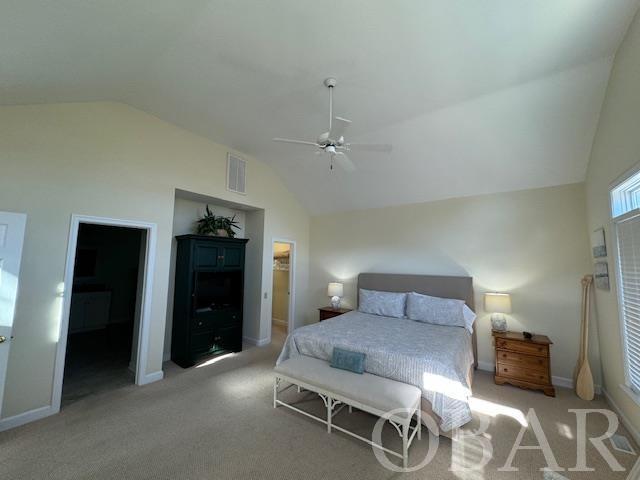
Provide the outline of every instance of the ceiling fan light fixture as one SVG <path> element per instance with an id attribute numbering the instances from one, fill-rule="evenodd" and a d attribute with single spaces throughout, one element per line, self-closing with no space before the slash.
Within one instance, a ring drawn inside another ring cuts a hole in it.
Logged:
<path id="1" fill-rule="evenodd" d="M 351 120 L 338 116 L 333 117 L 333 89 L 337 83 L 336 78 L 331 77 L 324 79 L 324 85 L 329 89 L 329 130 L 323 133 L 317 138 L 316 142 L 311 142 L 304 140 L 298 140 L 283 138 L 273 138 L 274 141 L 292 144 L 315 146 L 318 149 L 316 153 L 326 152 L 331 156 L 330 168 L 333 169 L 334 156 L 338 156 L 337 162 L 346 172 L 351 172 L 355 170 L 355 166 L 344 152 L 351 151 L 351 146 L 357 146 L 357 149 L 382 152 L 387 152 L 391 151 L 391 145 L 351 144 L 346 142 L 344 135 L 345 131 L 351 124 Z"/>

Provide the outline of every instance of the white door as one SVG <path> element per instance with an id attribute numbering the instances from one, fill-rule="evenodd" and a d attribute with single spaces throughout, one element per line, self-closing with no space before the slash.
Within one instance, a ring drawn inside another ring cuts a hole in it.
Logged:
<path id="1" fill-rule="evenodd" d="M 7 367 L 18 288 L 18 281 L 26 221 L 26 215 L 13 213 L 0 212 L 0 411 L 1 413 L 4 390 L 4 386 Z"/>

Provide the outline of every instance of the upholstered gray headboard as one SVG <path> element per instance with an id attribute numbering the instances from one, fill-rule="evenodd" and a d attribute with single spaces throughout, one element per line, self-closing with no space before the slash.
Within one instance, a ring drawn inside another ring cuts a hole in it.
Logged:
<path id="1" fill-rule="evenodd" d="M 395 292 L 414 292 L 437 297 L 458 299 L 465 301 L 468 307 L 475 311 L 472 277 L 401 274 L 371 273 L 361 273 L 358 277 L 358 287 L 357 298 L 360 288 L 372 290 Z M 477 337 L 475 326 L 472 338 L 473 350 L 476 369 L 478 360 L 477 349 Z"/>

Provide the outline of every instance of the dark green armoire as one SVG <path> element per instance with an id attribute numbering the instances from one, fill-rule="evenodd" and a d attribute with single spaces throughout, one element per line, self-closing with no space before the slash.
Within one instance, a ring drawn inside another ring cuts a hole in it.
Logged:
<path id="1" fill-rule="evenodd" d="M 192 366 L 203 356 L 220 353 L 241 351 L 242 345 L 243 303 L 245 248 L 248 239 L 241 239 L 195 235 L 183 235 L 177 237 L 176 273 L 173 317 L 171 359 L 184 368 Z"/>

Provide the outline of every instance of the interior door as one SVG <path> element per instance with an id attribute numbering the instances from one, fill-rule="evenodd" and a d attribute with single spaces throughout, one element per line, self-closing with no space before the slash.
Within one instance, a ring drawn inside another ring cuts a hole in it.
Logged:
<path id="1" fill-rule="evenodd" d="M 0 212 L 0 411 L 1 413 L 9 350 L 11 341 L 16 301 L 18 292 L 18 281 L 26 221 L 26 215 L 13 213 Z"/>

